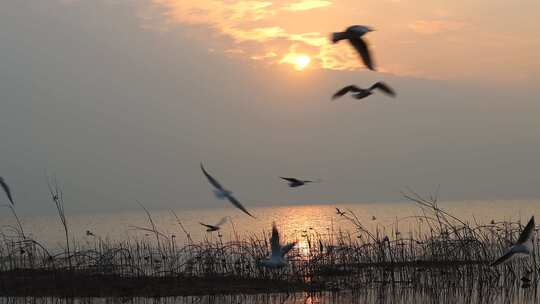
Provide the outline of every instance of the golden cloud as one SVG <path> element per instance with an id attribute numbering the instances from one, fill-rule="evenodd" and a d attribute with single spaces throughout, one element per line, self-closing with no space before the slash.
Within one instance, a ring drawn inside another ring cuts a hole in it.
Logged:
<path id="1" fill-rule="evenodd" d="M 326 7 L 332 4 L 333 3 L 329 1 L 317 0 L 305 0 L 300 2 L 292 3 L 287 5 L 283 8 L 284 10 L 295 11 L 304 11 L 313 9 L 318 8 Z"/>
<path id="2" fill-rule="evenodd" d="M 213 31 L 230 38 L 232 42 L 223 46 L 224 52 L 230 55 L 237 55 L 274 64 L 283 63 L 293 63 L 290 59 L 297 55 L 290 50 L 303 46 L 302 51 L 306 56 L 315 59 L 310 65 L 314 68 L 333 69 L 354 69 L 360 67 L 357 56 L 348 51 L 344 55 L 336 51 L 336 48 L 343 50 L 343 46 L 332 46 L 329 40 L 329 34 L 312 31 L 306 32 L 292 32 L 277 24 L 283 24 L 276 21 L 280 11 L 286 11 L 288 19 L 293 13 L 329 6 L 333 2 L 320 0 L 286 1 L 278 6 L 269 1 L 207 0 L 154 0 L 154 6 L 161 8 L 161 16 L 166 17 L 168 27 L 172 24 L 205 25 Z M 144 28 L 155 28 L 150 25 Z"/>

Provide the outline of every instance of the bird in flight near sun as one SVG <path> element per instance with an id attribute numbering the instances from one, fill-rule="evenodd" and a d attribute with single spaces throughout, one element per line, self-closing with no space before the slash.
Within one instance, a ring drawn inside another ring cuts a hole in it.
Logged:
<path id="1" fill-rule="evenodd" d="M 371 70 L 375 70 L 374 64 L 366 41 L 361 38 L 367 33 L 374 31 L 373 29 L 367 26 L 358 25 L 354 25 L 349 27 L 343 32 L 334 32 L 331 37 L 332 43 L 336 43 L 342 40 L 348 40 L 360 55 L 362 60 L 367 67 Z"/>
<path id="2" fill-rule="evenodd" d="M 383 82 L 377 82 L 370 87 L 371 88 L 366 89 L 358 87 L 354 85 L 350 85 L 343 88 L 336 92 L 332 97 L 333 100 L 341 97 L 350 92 L 353 98 L 360 99 L 364 98 L 373 94 L 373 90 L 377 89 L 386 94 L 393 97 L 396 95 L 395 91 L 390 87 Z"/>

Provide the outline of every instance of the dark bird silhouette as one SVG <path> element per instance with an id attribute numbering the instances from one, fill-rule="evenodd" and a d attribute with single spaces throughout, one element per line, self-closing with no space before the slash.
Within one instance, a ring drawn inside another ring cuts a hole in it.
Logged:
<path id="1" fill-rule="evenodd" d="M 334 44 L 341 40 L 347 39 L 360 55 L 363 62 L 370 70 L 375 70 L 374 64 L 369 50 L 367 42 L 362 39 L 363 35 L 374 30 L 367 26 L 358 25 L 354 25 L 349 27 L 343 32 L 333 32 L 331 39 Z"/>
<path id="2" fill-rule="evenodd" d="M 336 214 L 342 216 L 344 216 L 346 213 L 345 212 L 340 210 L 340 209 L 336 207 L 335 210 L 336 208 Z"/>
<path id="3" fill-rule="evenodd" d="M 301 180 L 296 178 L 284 177 L 279 177 L 282 179 L 288 182 L 289 187 L 297 187 L 302 186 L 308 183 L 312 183 L 316 181 L 308 180 Z"/>
<path id="4" fill-rule="evenodd" d="M 377 89 L 390 96 L 394 97 L 396 94 L 393 89 L 383 82 L 377 82 L 367 89 L 361 88 L 354 85 L 351 85 L 344 87 L 338 91 L 332 96 L 332 100 L 339 98 L 350 92 L 352 97 L 358 99 L 362 99 L 373 94 L 373 90 Z"/>
<path id="5" fill-rule="evenodd" d="M 15 204 L 13 199 L 12 196 L 10 188 L 6 182 L 5 181 L 3 177 L 0 177 L 0 185 L 3 189 L 7 197 L 13 206 Z"/>
<path id="6" fill-rule="evenodd" d="M 205 224 L 201 222 L 198 222 L 203 226 L 204 226 L 208 228 L 206 231 L 208 232 L 212 232 L 220 230 L 221 227 L 220 226 L 224 224 L 227 220 L 227 217 L 223 217 L 217 224 L 213 225 Z"/>
<path id="7" fill-rule="evenodd" d="M 503 263 L 507 262 L 513 258 L 519 255 L 530 255 L 533 251 L 533 246 L 532 242 L 533 242 L 534 231 L 535 225 L 534 216 L 532 216 L 524 229 L 521 233 L 517 242 L 508 249 L 506 253 L 491 264 L 491 266 L 496 266 Z"/>
<path id="8" fill-rule="evenodd" d="M 256 218 L 254 216 L 250 214 L 240 202 L 233 196 L 231 191 L 226 190 L 221 184 L 206 171 L 202 163 L 201 162 L 200 166 L 203 173 L 206 177 L 210 184 L 215 188 L 214 191 L 215 196 L 219 199 L 226 199 L 230 202 L 236 207 L 248 215 L 254 218 Z"/>

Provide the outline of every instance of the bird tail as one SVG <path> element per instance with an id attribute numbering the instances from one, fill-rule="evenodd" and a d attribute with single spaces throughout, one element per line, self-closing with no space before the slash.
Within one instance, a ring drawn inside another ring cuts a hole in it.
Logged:
<path id="1" fill-rule="evenodd" d="M 334 32 L 331 37 L 332 43 L 336 43 L 341 40 L 349 38 L 346 32 Z"/>

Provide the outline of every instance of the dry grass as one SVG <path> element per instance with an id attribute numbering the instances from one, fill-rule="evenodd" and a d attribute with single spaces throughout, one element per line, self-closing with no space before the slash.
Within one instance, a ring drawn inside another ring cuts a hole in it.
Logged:
<path id="1" fill-rule="evenodd" d="M 219 238 L 215 241 L 193 242 L 179 221 L 179 229 L 187 235 L 188 242 L 179 245 L 174 236 L 168 236 L 158 230 L 150 213 L 146 210 L 149 227 L 135 227 L 152 234 L 153 238 L 118 241 L 104 241 L 98 237 L 92 246 L 69 243 L 69 232 L 59 189 L 56 183 L 51 192 L 66 234 L 66 249 L 58 254 L 52 254 L 36 240 L 28 238 L 24 233 L 21 225 L 4 227 L 0 236 L 0 294 L 28 294 L 31 290 L 42 295 L 66 295 L 83 287 L 85 295 L 121 294 L 162 295 L 181 295 L 207 293 L 257 292 L 283 290 L 340 290 L 375 284 L 403 284 L 420 288 L 445 284 L 460 286 L 479 284 L 498 286 L 518 284 L 525 269 L 532 270 L 536 279 L 538 245 L 535 241 L 535 253 L 532 259 L 519 260 L 494 269 L 488 265 L 516 240 L 523 227 L 519 222 L 493 222 L 487 225 L 463 221 L 439 208 L 436 197 L 425 198 L 412 192 L 403 195 L 417 204 L 422 215 L 414 218 L 417 227 L 410 237 L 403 237 L 396 224 L 392 232 L 367 230 L 351 210 L 342 215 L 354 225 L 355 231 L 339 231 L 325 236 L 308 230 L 302 237 L 307 247 L 289 254 L 290 266 L 279 270 L 269 270 L 258 265 L 258 260 L 268 255 L 269 244 L 266 236 L 253 235 L 228 241 Z"/>

